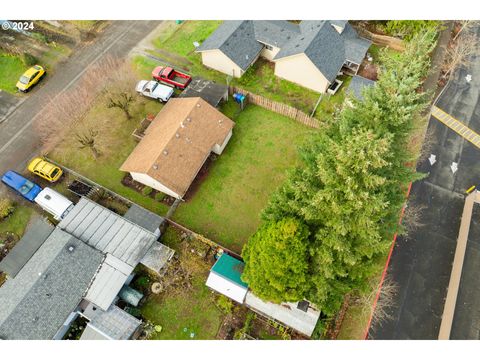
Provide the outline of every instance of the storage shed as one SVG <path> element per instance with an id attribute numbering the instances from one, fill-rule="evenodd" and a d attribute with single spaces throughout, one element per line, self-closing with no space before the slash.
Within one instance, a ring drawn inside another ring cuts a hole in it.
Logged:
<path id="1" fill-rule="evenodd" d="M 210 273 L 206 283 L 207 286 L 216 291 L 236 301 L 241 304 L 243 303 L 248 290 L 248 285 L 240 279 L 243 271 L 245 264 L 241 261 L 225 253 L 217 260 L 217 261 L 210 271 Z"/>

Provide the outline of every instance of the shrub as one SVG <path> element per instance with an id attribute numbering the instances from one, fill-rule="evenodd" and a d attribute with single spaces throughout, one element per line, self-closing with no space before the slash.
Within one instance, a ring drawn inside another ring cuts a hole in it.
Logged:
<path id="1" fill-rule="evenodd" d="M 221 295 L 220 295 L 217 300 L 216 303 L 218 307 L 222 312 L 226 314 L 230 314 L 231 313 L 233 308 L 233 304 L 231 300 L 225 296 Z"/>
<path id="2" fill-rule="evenodd" d="M 0 199 L 0 220 L 2 220 L 6 218 L 14 212 L 15 207 L 12 201 L 7 198 L 3 198 L 5 199 Z"/>
<path id="3" fill-rule="evenodd" d="M 166 194 L 165 194 L 161 192 L 157 192 L 155 195 L 155 200 L 159 202 L 163 201 L 165 198 Z"/>
<path id="4" fill-rule="evenodd" d="M 152 193 L 153 189 L 151 187 L 145 186 L 142 190 L 142 194 L 146 196 L 148 196 Z"/>
<path id="5" fill-rule="evenodd" d="M 36 64 L 37 64 L 38 61 L 37 58 L 29 53 L 25 52 L 24 54 L 23 52 L 21 59 L 23 63 L 27 66 L 32 66 Z"/>

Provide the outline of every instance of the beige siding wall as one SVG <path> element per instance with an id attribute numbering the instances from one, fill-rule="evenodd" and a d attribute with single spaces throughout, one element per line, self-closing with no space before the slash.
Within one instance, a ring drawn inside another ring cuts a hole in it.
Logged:
<path id="1" fill-rule="evenodd" d="M 243 70 L 224 54 L 219 50 L 208 50 L 201 53 L 202 57 L 202 61 L 205 66 L 235 77 L 240 77 L 244 74 Z"/>
<path id="2" fill-rule="evenodd" d="M 141 173 L 131 172 L 130 174 L 134 180 L 145 185 L 162 192 L 176 198 L 181 198 L 181 196 L 158 181 L 149 176 L 149 175 Z"/>
<path id="3" fill-rule="evenodd" d="M 307 56 L 303 54 L 283 58 L 275 61 L 275 75 L 305 87 L 321 93 L 325 93 L 329 85 L 328 80 L 323 75 L 308 58 Z"/>
<path id="4" fill-rule="evenodd" d="M 232 135 L 232 129 L 227 136 L 225 140 L 222 145 L 217 144 L 213 147 L 212 152 L 213 152 L 218 155 L 220 155 L 223 151 L 228 143 Z"/>
<path id="5" fill-rule="evenodd" d="M 344 28 L 340 27 L 336 25 L 333 25 L 332 23 L 332 25 L 336 31 L 340 34 L 343 32 Z"/>
<path id="6" fill-rule="evenodd" d="M 280 50 L 280 48 L 273 46 L 271 47 L 274 49 L 270 50 L 268 50 L 265 46 L 263 49 L 260 54 L 260 56 L 265 58 L 266 59 L 271 61 Z"/>

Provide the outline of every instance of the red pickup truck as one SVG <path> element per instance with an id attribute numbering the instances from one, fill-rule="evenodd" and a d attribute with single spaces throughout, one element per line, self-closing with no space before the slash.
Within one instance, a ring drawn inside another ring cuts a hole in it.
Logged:
<path id="1" fill-rule="evenodd" d="M 176 71 L 171 67 L 166 67 L 158 66 L 153 70 L 152 75 L 154 79 L 158 81 L 182 90 L 186 88 L 192 79 L 191 76 L 181 72 Z"/>

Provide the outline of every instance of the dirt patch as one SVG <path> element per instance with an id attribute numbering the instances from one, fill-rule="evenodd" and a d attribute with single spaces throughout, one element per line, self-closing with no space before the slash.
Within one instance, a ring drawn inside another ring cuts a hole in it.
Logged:
<path id="1" fill-rule="evenodd" d="M 233 340 L 237 330 L 242 328 L 246 320 L 246 316 L 248 312 L 248 308 L 241 306 L 235 306 L 231 314 L 226 315 L 222 323 L 216 336 L 216 339 L 221 340 Z"/>
<path id="2" fill-rule="evenodd" d="M 372 63 L 365 60 L 364 60 L 360 67 L 359 72 L 358 70 L 358 75 L 371 80 L 376 81 L 377 81 L 378 77 L 378 69 L 377 65 L 373 64 Z"/>
<path id="3" fill-rule="evenodd" d="M 196 177 L 190 186 L 187 192 L 184 197 L 184 201 L 188 202 L 193 198 L 195 194 L 198 190 L 203 182 L 207 177 L 209 173 L 209 170 L 211 165 L 218 157 L 217 155 L 212 153 L 207 159 L 198 173 Z"/>

